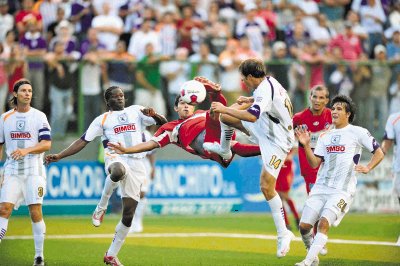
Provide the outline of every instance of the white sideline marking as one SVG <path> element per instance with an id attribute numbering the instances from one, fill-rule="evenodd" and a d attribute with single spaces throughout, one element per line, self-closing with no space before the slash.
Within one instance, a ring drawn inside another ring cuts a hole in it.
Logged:
<path id="1" fill-rule="evenodd" d="M 252 234 L 223 233 L 136 233 L 134 234 L 129 234 L 128 237 L 131 238 L 175 238 L 184 238 L 207 237 L 230 238 L 238 238 L 255 239 L 276 240 L 276 236 L 272 235 Z M 77 235 L 46 235 L 46 239 L 80 239 L 113 238 L 115 234 L 79 234 Z M 337 239 L 329 239 L 329 243 L 351 244 L 364 245 L 396 246 L 396 242 L 374 241 L 353 240 Z M 33 235 L 22 235 L 18 236 L 6 236 L 3 240 L 20 240 L 33 239 Z M 293 240 L 295 241 L 302 242 L 301 238 L 297 237 Z"/>

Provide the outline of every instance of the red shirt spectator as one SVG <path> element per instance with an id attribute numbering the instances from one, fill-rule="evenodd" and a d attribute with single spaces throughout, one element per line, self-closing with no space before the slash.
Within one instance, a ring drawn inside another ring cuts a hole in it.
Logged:
<path id="1" fill-rule="evenodd" d="M 44 29 L 43 28 L 42 16 L 39 12 L 33 11 L 33 0 L 23 0 L 22 5 L 23 9 L 16 13 L 15 17 L 15 21 L 17 28 L 18 32 L 22 37 L 25 32 L 25 30 L 27 23 L 31 21 L 35 22 L 39 29 L 40 30 Z"/>
<path id="2" fill-rule="evenodd" d="M 336 37 L 330 42 L 328 47 L 330 52 L 334 47 L 338 47 L 341 49 L 343 58 L 345 60 L 349 60 L 353 61 L 359 59 L 363 51 L 362 48 L 362 44 L 361 40 L 358 36 L 353 33 L 352 25 L 347 22 L 346 21 L 345 28 L 346 26 L 345 32 L 344 34 L 340 34 Z"/>

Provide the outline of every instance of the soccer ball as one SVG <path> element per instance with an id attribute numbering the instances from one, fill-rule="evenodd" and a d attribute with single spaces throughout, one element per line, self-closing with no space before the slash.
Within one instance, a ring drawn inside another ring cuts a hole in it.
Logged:
<path id="1" fill-rule="evenodd" d="M 180 89 L 180 93 L 181 99 L 185 102 L 189 104 L 195 105 L 200 103 L 203 102 L 206 96 L 206 91 L 205 86 L 200 82 L 195 80 L 191 80 L 184 83 L 183 84 Z"/>

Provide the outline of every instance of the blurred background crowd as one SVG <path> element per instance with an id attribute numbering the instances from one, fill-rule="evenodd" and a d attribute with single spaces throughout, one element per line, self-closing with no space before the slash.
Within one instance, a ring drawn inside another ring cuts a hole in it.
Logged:
<path id="1" fill-rule="evenodd" d="M 309 88 L 318 84 L 325 84 L 329 89 L 331 97 L 339 93 L 349 95 L 357 102 L 358 112 L 356 123 L 369 129 L 376 136 L 383 136 L 386 119 L 390 113 L 400 111 L 400 0 L 216 0 L 72 0 L 0 0 L 0 103 L 3 110 L 10 108 L 7 102 L 14 82 L 24 76 L 32 81 L 34 90 L 33 106 L 49 115 L 54 137 L 64 137 L 67 132 L 82 132 L 96 116 L 106 110 L 102 98 L 103 89 L 116 84 L 125 90 L 128 104 L 139 104 L 152 107 L 172 119 L 176 118 L 172 101 L 179 92 L 180 84 L 198 75 L 206 77 L 221 84 L 229 103 L 233 103 L 238 96 L 250 93 L 241 83 L 238 66 L 245 58 L 260 57 L 266 62 L 267 69 L 289 92 L 296 112 L 306 108 Z M 201 106 L 207 108 L 207 101 Z"/>

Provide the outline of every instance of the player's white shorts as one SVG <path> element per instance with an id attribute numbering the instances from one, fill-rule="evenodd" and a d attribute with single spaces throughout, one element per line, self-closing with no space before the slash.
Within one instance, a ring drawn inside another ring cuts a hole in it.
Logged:
<path id="1" fill-rule="evenodd" d="M 396 197 L 400 197 L 400 172 L 396 172 L 397 173 L 394 173 L 393 187 L 393 191 Z"/>
<path id="2" fill-rule="evenodd" d="M 275 144 L 266 139 L 264 140 L 259 141 L 259 143 L 263 165 L 267 172 L 273 176 L 277 179 L 279 173 L 282 167 L 287 156 L 287 155 L 288 154 Z"/>
<path id="3" fill-rule="evenodd" d="M 328 220 L 329 224 L 334 226 L 338 226 L 344 216 L 348 211 L 353 201 L 353 196 L 348 193 L 344 191 L 317 184 L 319 185 L 314 185 L 305 204 L 301 218 L 301 222 L 313 225 L 321 218 L 319 217 L 324 217 Z"/>
<path id="4" fill-rule="evenodd" d="M 16 210 L 23 201 L 26 205 L 39 204 L 43 204 L 43 198 L 46 193 L 46 176 L 36 176 L 18 175 L 20 176 L 12 175 L 5 175 L 3 182 L 1 186 L 0 197 L 0 202 L 6 202 L 14 204 Z"/>
<path id="5" fill-rule="evenodd" d="M 124 165 L 126 171 L 126 175 L 124 179 L 120 181 L 121 196 L 122 198 L 127 197 L 132 198 L 139 202 L 140 200 L 140 196 L 141 188 L 144 182 L 146 176 L 146 172 L 144 164 L 142 158 L 138 158 L 122 157 L 117 155 L 115 156 L 107 156 L 105 159 L 105 170 L 107 174 L 109 174 L 108 167 L 113 163 L 118 162 Z"/>

